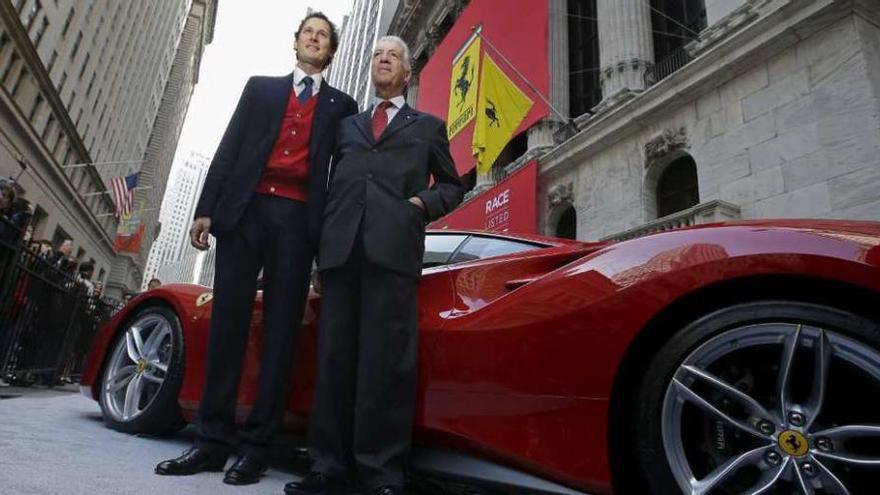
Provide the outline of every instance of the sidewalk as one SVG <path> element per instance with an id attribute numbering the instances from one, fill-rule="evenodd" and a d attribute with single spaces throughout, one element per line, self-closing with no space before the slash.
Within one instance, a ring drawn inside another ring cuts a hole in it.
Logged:
<path id="1" fill-rule="evenodd" d="M 128 435 L 111 430 L 103 425 L 98 404 L 80 395 L 74 385 L 54 389 L 36 388 L 0 387 L 0 396 L 15 397 L 0 400 L 0 490 L 3 495 L 206 494 L 230 495 L 267 494 L 282 494 L 284 484 L 299 477 L 291 470 L 272 468 L 259 484 L 242 487 L 229 486 L 222 483 L 223 473 L 206 473 L 185 477 L 161 477 L 153 473 L 154 465 L 161 460 L 177 456 L 191 445 L 192 435 L 190 428 L 173 437 L 159 438 Z"/>

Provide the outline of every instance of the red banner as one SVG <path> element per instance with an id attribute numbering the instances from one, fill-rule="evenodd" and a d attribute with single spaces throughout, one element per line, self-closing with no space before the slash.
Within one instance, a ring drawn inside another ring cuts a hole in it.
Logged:
<path id="1" fill-rule="evenodd" d="M 547 95 L 549 90 L 548 41 L 549 0 L 473 0 L 464 10 L 420 73 L 417 108 L 446 120 L 449 108 L 454 57 L 464 47 L 473 33 L 473 27 L 480 24 L 484 38 L 481 44 L 482 52 L 490 54 L 504 72 L 535 103 L 514 134 L 518 134 L 549 114 L 549 110 L 546 106 L 488 43 L 494 45 L 501 54 L 543 94 Z M 462 175 L 473 169 L 476 163 L 472 153 L 474 122 L 472 121 L 451 139 L 450 147 L 458 172 Z"/>
<path id="2" fill-rule="evenodd" d="M 448 215 L 430 224 L 429 229 L 480 230 L 533 234 L 537 233 L 537 205 L 536 196 L 537 162 L 533 161 L 523 167 L 491 189 L 465 203 Z"/>
<path id="3" fill-rule="evenodd" d="M 143 237 L 145 229 L 145 225 L 139 225 L 133 233 L 129 235 L 117 234 L 114 244 L 114 248 L 117 253 L 124 253 L 122 252 L 137 254 L 140 252 Z"/>

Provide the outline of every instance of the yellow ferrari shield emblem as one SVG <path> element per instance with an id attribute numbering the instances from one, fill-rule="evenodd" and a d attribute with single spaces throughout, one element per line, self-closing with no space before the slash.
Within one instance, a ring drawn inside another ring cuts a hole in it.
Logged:
<path id="1" fill-rule="evenodd" d="M 206 304 L 212 300 L 213 298 L 213 293 L 209 292 L 199 295 L 196 301 L 196 307 L 200 307 Z"/>
<path id="2" fill-rule="evenodd" d="M 786 430 L 781 433 L 778 438 L 778 443 L 781 449 L 787 454 L 791 456 L 798 457 L 804 456 L 809 451 L 809 444 L 807 438 L 800 432 L 793 430 Z"/>

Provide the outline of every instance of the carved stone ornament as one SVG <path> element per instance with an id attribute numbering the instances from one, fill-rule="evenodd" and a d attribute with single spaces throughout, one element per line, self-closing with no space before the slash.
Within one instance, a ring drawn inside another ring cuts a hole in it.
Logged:
<path id="1" fill-rule="evenodd" d="M 573 204 L 574 200 L 573 183 L 569 182 L 564 184 L 558 184 L 550 189 L 548 195 L 549 203 L 551 207 L 557 207 L 566 204 Z"/>
<path id="2" fill-rule="evenodd" d="M 653 138 L 645 144 L 645 153 L 646 157 L 645 164 L 646 168 L 655 160 L 664 156 L 673 151 L 683 149 L 689 148 L 689 145 L 686 128 L 681 126 L 678 130 L 665 129 L 661 134 Z"/>

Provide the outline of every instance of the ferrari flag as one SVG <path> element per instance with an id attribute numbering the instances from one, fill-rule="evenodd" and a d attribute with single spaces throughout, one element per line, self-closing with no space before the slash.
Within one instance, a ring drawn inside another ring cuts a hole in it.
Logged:
<path id="1" fill-rule="evenodd" d="M 533 101 L 526 96 L 518 87 L 498 66 L 487 52 L 483 61 L 480 82 L 480 93 L 478 103 L 476 121 L 472 144 L 473 155 L 477 158 L 477 171 L 482 172 L 487 171 L 510 140 L 533 105 Z"/>
<path id="2" fill-rule="evenodd" d="M 451 76 L 447 123 L 448 136 L 450 140 L 463 129 L 476 116 L 477 90 L 477 76 L 479 72 L 480 46 L 480 37 L 475 37 L 462 51 L 460 56 L 454 64 Z"/>

